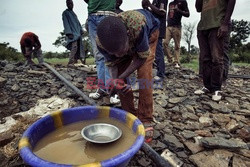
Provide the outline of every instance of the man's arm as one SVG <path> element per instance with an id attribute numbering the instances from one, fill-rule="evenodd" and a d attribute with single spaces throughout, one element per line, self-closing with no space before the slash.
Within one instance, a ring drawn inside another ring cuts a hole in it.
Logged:
<path id="1" fill-rule="evenodd" d="M 134 56 L 132 61 L 131 63 L 125 71 L 119 76 L 118 75 L 118 79 L 124 79 L 126 78 L 131 74 L 142 65 L 145 63 L 146 59 L 147 58 L 141 58 L 137 56 Z"/>
<path id="2" fill-rule="evenodd" d="M 228 0 L 228 3 L 226 11 L 225 17 L 222 24 L 228 25 L 229 21 L 230 22 L 232 14 L 233 13 L 236 1 L 237 0 Z"/>
<path id="3" fill-rule="evenodd" d="M 134 56 L 132 63 L 128 66 L 126 70 L 119 76 L 118 75 L 118 67 L 116 65 L 111 67 L 109 67 L 109 69 L 111 76 L 112 80 L 111 85 L 112 83 L 111 90 L 109 92 L 110 95 L 112 95 L 118 92 L 122 94 L 125 94 L 132 90 L 131 89 L 130 86 L 124 83 L 124 79 L 125 79 L 137 69 L 146 61 L 146 58 L 139 58 L 138 56 Z"/>
<path id="4" fill-rule="evenodd" d="M 203 0 L 196 0 L 195 7 L 196 7 L 196 11 L 200 13 L 202 10 Z"/>
<path id="5" fill-rule="evenodd" d="M 67 12 L 66 10 L 64 13 L 63 11 L 62 18 L 63 22 L 64 30 L 65 35 L 69 38 L 72 39 L 74 38 L 73 35 L 72 31 L 70 27 L 70 23 L 68 21 L 68 16 L 66 12 Z"/>
<path id="6" fill-rule="evenodd" d="M 34 50 L 39 50 L 41 48 L 41 44 L 38 37 L 39 36 L 35 36 L 35 46 Z"/>
<path id="7" fill-rule="evenodd" d="M 111 76 L 112 79 L 114 79 L 118 78 L 118 68 L 115 64 L 115 66 L 108 66 L 109 72 Z"/>
<path id="8" fill-rule="evenodd" d="M 21 45 L 21 50 L 23 55 L 26 55 L 25 46 Z"/>
<path id="9" fill-rule="evenodd" d="M 184 10 L 181 9 L 177 6 L 179 5 L 176 5 L 175 10 L 181 14 L 181 15 L 185 17 L 189 17 L 190 15 L 190 14 L 187 3 L 185 0 L 184 2 L 182 2 L 184 6 Z"/>
<path id="10" fill-rule="evenodd" d="M 165 6 L 166 6 L 165 4 L 160 2 L 160 8 L 158 8 L 152 4 L 151 4 L 149 0 L 142 0 L 142 6 L 149 7 L 151 7 L 149 8 L 153 11 L 152 12 L 160 16 L 162 16 L 166 15 L 166 13 Z M 167 5 L 168 1 L 168 0 L 165 0 Z"/>
<path id="11" fill-rule="evenodd" d="M 226 36 L 228 33 L 229 29 L 228 25 L 229 27 L 229 23 L 231 19 L 231 18 L 234 8 L 236 0 L 228 0 L 228 4 L 226 9 L 226 13 L 223 21 L 219 29 L 218 28 L 218 32 L 217 34 L 218 38 Z"/>

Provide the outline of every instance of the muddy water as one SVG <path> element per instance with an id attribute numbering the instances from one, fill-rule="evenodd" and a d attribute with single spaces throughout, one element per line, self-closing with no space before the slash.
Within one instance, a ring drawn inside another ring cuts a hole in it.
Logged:
<path id="1" fill-rule="evenodd" d="M 123 124 L 113 119 L 105 118 L 100 119 L 87 121 L 76 123 L 71 124 L 61 128 L 49 134 L 39 141 L 33 151 L 36 155 L 45 160 L 56 163 L 65 164 L 70 164 L 74 165 L 85 164 L 89 163 L 96 162 L 108 159 L 121 153 L 128 149 L 134 142 L 136 138 L 136 135 L 132 133 L 130 129 Z M 106 144 L 96 144 L 88 142 L 84 139 L 82 137 L 80 133 L 82 128 L 93 123 L 109 123 L 114 125 L 118 127 L 122 130 L 122 135 L 120 139 L 112 143 Z"/>

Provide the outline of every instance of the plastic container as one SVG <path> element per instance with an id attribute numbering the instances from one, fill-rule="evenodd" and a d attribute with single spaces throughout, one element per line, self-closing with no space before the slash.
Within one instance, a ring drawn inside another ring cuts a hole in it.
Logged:
<path id="1" fill-rule="evenodd" d="M 76 166 L 72 165 L 59 164 L 47 161 L 42 159 L 37 156 L 32 152 L 32 148 L 34 148 L 39 140 L 41 139 L 47 134 L 55 130 L 56 129 L 69 124 L 79 122 L 77 121 L 91 120 L 99 118 L 108 117 L 114 118 L 119 121 L 127 125 L 137 136 L 136 140 L 131 147 L 127 150 L 120 154 L 103 161 L 89 164 L 82 164 L 86 167 L 119 167 L 126 166 L 130 160 L 134 155 L 139 150 L 143 143 L 145 134 L 143 125 L 140 120 L 133 115 L 120 109 L 107 107 L 83 106 L 85 107 L 79 107 L 67 109 L 60 111 L 55 112 L 42 118 L 31 125 L 24 133 L 19 143 L 19 151 L 22 158 L 27 164 L 32 166 L 49 167 L 63 167 Z"/>

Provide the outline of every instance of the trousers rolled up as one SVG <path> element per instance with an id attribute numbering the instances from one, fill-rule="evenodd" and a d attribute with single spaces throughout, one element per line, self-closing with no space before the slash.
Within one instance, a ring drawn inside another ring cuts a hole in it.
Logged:
<path id="1" fill-rule="evenodd" d="M 134 103 L 134 98 L 133 93 L 134 92 L 130 91 L 125 95 L 119 94 L 121 102 L 122 108 L 138 117 L 142 122 L 149 122 L 153 120 L 153 89 L 152 70 L 152 66 L 154 61 L 156 48 L 158 39 L 159 31 L 157 30 L 151 34 L 149 42 L 150 55 L 147 58 L 145 62 L 137 71 L 137 77 L 138 81 L 144 81 L 139 83 L 139 100 L 138 107 L 136 110 Z M 121 62 L 117 65 L 118 69 L 118 75 L 122 74 L 127 68 L 131 62 L 132 60 L 131 58 L 125 60 Z M 137 56 L 137 53 L 133 53 L 132 57 L 133 56 Z M 126 80 L 125 81 L 127 84 Z"/>

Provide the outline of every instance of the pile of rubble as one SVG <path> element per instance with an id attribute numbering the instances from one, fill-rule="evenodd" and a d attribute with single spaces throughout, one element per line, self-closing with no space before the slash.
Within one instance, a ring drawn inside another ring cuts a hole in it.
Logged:
<path id="1" fill-rule="evenodd" d="M 172 67 L 166 67 L 166 78 L 163 82 L 162 87 L 154 90 L 154 116 L 156 124 L 154 138 L 150 146 L 160 154 L 165 154 L 165 158 L 174 166 L 180 166 L 187 167 L 191 166 L 208 167 L 239 167 L 250 166 L 250 79 L 230 78 L 223 87 L 223 99 L 219 102 L 215 102 L 211 100 L 211 95 L 196 95 L 192 92 L 202 87 L 202 82 L 192 70 L 182 68 L 177 70 Z M 72 107 L 82 105 L 88 105 L 84 100 L 66 86 L 49 71 L 45 68 L 33 69 L 24 68 L 21 63 L 9 63 L 1 60 L 0 65 L 0 127 L 8 122 L 9 117 L 17 121 L 12 127 L 0 133 L 0 166 L 25 166 L 18 153 L 17 146 L 20 138 L 24 130 L 31 124 L 41 116 L 34 109 L 28 113 L 34 112 L 34 114 L 21 114 L 35 107 L 40 99 L 48 99 L 55 96 L 59 98 L 55 100 L 49 100 L 44 106 L 49 110 L 61 109 L 64 100 L 68 99 L 70 102 L 65 107 Z M 59 65 L 54 67 L 58 72 L 80 89 L 87 94 L 93 90 L 86 89 L 86 77 L 95 76 L 92 71 L 83 67 L 79 67 L 75 69 L 68 69 Z M 143 166 L 158 166 L 144 152 L 139 151 L 129 163 L 128 167 Z M 233 74 L 239 74 L 250 75 L 250 68 L 244 67 L 235 67 L 229 72 Z M 109 105 L 107 100 L 103 99 L 96 102 L 100 105 Z M 138 93 L 135 93 L 135 97 L 138 97 Z"/>

